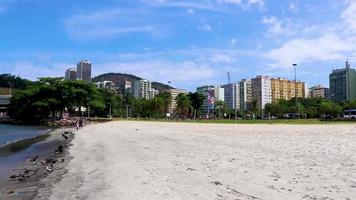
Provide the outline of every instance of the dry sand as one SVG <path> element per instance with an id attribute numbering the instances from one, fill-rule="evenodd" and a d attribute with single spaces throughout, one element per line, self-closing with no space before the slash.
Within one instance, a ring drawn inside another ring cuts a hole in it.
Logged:
<path id="1" fill-rule="evenodd" d="M 110 122 L 110 123 L 91 125 L 76 133 L 70 153 L 73 158 L 67 167 L 68 172 L 63 176 L 62 180 L 52 188 L 50 199 L 57 200 L 84 199 L 97 200 L 116 199 L 131 200 L 137 199 L 148 200 L 173 199 L 189 200 L 208 199 L 254 199 L 277 200 L 300 199 L 342 199 L 347 200 L 356 199 L 356 125 L 227 125 L 205 124 L 172 123 L 132 122 Z M 40 190 L 38 200 L 45 193 L 49 192 Z"/>

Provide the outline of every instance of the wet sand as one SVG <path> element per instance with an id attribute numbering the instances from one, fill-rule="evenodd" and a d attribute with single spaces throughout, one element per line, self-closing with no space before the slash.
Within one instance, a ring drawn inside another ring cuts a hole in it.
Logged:
<path id="1" fill-rule="evenodd" d="M 9 151 L 8 148 L 13 148 L 17 147 L 24 148 L 28 143 L 39 142 L 39 143 L 33 145 L 38 145 L 41 150 L 38 154 L 39 156 L 35 164 L 28 160 L 24 160 L 22 165 L 16 167 L 16 169 L 9 175 L 0 179 L 0 200 L 7 200 L 34 199 L 41 187 L 44 191 L 46 188 L 50 189 L 55 182 L 59 180 L 61 175 L 65 174 L 65 166 L 69 163 L 68 148 L 74 136 L 72 133 L 66 141 L 61 135 L 65 131 L 71 130 L 62 128 L 63 129 L 55 129 L 46 135 L 42 135 L 35 138 L 24 140 L 2 149 L 2 153 L 6 154 Z M 40 162 L 46 159 L 58 160 L 53 167 L 54 171 L 50 173 L 46 170 L 45 166 Z M 63 153 L 59 154 L 55 154 L 55 150 L 60 145 L 66 146 Z M 9 178 L 12 175 L 18 175 L 23 173 L 24 177 Z M 48 180 L 46 179 L 52 176 L 56 176 L 56 180 Z"/>
<path id="2" fill-rule="evenodd" d="M 128 199 L 195 199 L 262 199 L 271 200 L 308 199 L 312 200 L 326 199 L 342 199 L 347 200 L 356 199 L 356 125 L 236 125 L 136 122 L 110 122 L 110 123 L 91 125 L 76 133 L 76 137 L 70 150 L 70 154 L 73 158 L 66 168 L 67 172 L 58 183 L 54 185 L 52 189 L 39 189 L 38 199 L 47 199 L 49 193 L 52 200 L 89 199 L 95 200 L 100 199 Z"/>

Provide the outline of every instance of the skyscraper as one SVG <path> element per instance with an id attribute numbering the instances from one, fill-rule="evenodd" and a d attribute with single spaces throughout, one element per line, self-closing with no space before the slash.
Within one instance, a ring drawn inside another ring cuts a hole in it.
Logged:
<path id="1" fill-rule="evenodd" d="M 240 110 L 243 111 L 247 111 L 251 109 L 251 104 L 253 99 L 252 94 L 252 85 L 251 80 L 247 79 L 242 79 L 239 83 L 239 92 L 240 106 Z"/>
<path id="2" fill-rule="evenodd" d="M 202 86 L 197 88 L 197 92 L 203 95 L 204 96 L 203 107 L 202 105 L 204 114 L 209 115 L 213 114 L 213 111 L 215 102 L 219 100 L 224 101 L 224 88 L 222 88 L 219 86 Z"/>
<path id="3" fill-rule="evenodd" d="M 223 89 L 224 87 L 224 100 L 227 106 L 231 109 L 240 109 L 240 97 L 239 88 L 239 84 L 235 83 L 229 83 L 231 84 L 226 84 L 221 86 Z"/>
<path id="4" fill-rule="evenodd" d="M 139 99 L 143 98 L 145 99 L 149 99 L 153 98 L 155 94 L 154 93 L 151 83 L 149 80 L 147 80 L 141 79 L 143 80 L 138 80 L 134 81 L 132 86 L 132 90 L 134 97 Z"/>
<path id="5" fill-rule="evenodd" d="M 252 84 L 252 92 L 253 100 L 255 100 L 257 104 L 257 108 L 260 109 L 264 109 L 266 104 L 272 102 L 271 82 L 271 78 L 268 76 L 256 76 L 258 77 L 254 78 L 251 80 Z"/>
<path id="6" fill-rule="evenodd" d="M 288 80 L 289 79 L 276 78 L 272 78 L 271 81 L 272 96 L 272 100 L 273 102 L 277 102 L 280 100 L 289 100 L 296 97 L 305 98 L 307 93 L 306 92 L 306 87 L 304 82 Z"/>
<path id="7" fill-rule="evenodd" d="M 77 73 L 75 68 L 70 68 L 66 70 L 65 75 L 65 79 L 68 80 L 76 80 L 76 73 Z"/>
<path id="8" fill-rule="evenodd" d="M 77 65 L 77 80 L 81 80 L 89 82 L 91 81 L 91 67 L 92 65 L 90 61 L 86 60 L 81 60 Z"/>
<path id="9" fill-rule="evenodd" d="M 346 68 L 333 70 L 329 77 L 330 91 L 330 98 L 335 102 L 340 102 L 356 100 L 356 73 L 355 69 L 351 69 L 351 67 L 348 61 L 346 61 Z"/>

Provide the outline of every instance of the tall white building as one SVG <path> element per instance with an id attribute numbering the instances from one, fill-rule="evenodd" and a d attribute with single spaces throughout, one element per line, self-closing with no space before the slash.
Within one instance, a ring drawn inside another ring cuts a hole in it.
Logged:
<path id="1" fill-rule="evenodd" d="M 139 98 L 139 99 L 143 98 L 148 99 L 152 99 L 154 96 L 155 95 L 150 81 L 142 79 L 143 80 L 137 80 L 133 82 L 132 87 L 132 91 L 135 98 Z"/>
<path id="2" fill-rule="evenodd" d="M 168 91 L 171 95 L 171 101 L 169 109 L 170 113 L 173 114 L 176 112 L 177 105 L 177 101 L 176 99 L 179 94 L 186 94 L 189 92 L 183 89 L 169 89 Z"/>
<path id="3" fill-rule="evenodd" d="M 252 101 L 253 100 L 252 93 L 252 84 L 251 80 L 247 79 L 242 79 L 239 83 L 239 90 L 240 110 L 242 111 L 246 111 L 250 110 Z"/>
<path id="4" fill-rule="evenodd" d="M 219 86 L 202 86 L 197 88 L 197 92 L 203 95 L 204 96 L 203 107 L 202 105 L 203 109 L 204 114 L 205 114 L 209 115 L 213 113 L 214 105 L 215 102 L 219 100 L 224 101 L 224 88 L 222 88 Z"/>
<path id="5" fill-rule="evenodd" d="M 251 80 L 252 84 L 252 92 L 253 100 L 256 100 L 258 109 L 264 109 L 266 104 L 272 102 L 272 95 L 271 82 L 271 78 L 268 76 L 256 76 L 258 77 L 254 78 Z"/>
<path id="6" fill-rule="evenodd" d="M 65 79 L 68 80 L 76 80 L 76 75 L 77 73 L 75 68 L 70 68 L 66 70 L 65 75 Z"/>
<path id="7" fill-rule="evenodd" d="M 240 99 L 239 88 L 239 84 L 235 83 L 229 83 L 231 84 L 226 84 L 221 86 L 223 89 L 224 87 L 224 100 L 227 105 L 230 109 L 240 109 Z"/>
<path id="8" fill-rule="evenodd" d="M 91 81 L 91 67 L 92 65 L 90 61 L 86 60 L 81 60 L 77 65 L 77 72 L 76 76 L 77 80 L 81 80 L 89 82 Z"/>

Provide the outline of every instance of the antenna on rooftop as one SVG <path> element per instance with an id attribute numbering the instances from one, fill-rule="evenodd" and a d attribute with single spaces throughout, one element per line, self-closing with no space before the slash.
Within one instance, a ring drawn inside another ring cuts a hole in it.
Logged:
<path id="1" fill-rule="evenodd" d="M 348 58 L 345 62 L 347 70 L 348 69 L 350 69 L 350 65 L 349 60 Z"/>
<path id="2" fill-rule="evenodd" d="M 227 72 L 228 84 L 230 84 L 231 78 L 230 72 Z"/>

